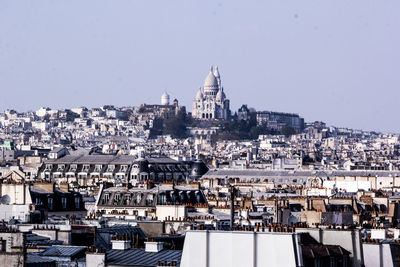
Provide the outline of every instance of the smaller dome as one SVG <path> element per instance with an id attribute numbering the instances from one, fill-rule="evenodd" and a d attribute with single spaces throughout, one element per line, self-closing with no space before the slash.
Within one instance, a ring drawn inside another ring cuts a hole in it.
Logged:
<path id="1" fill-rule="evenodd" d="M 198 179 L 202 176 L 207 173 L 209 169 L 208 168 L 206 164 L 202 161 L 201 160 L 197 160 L 192 163 L 190 174 L 190 178 L 194 179 Z"/>
<path id="2" fill-rule="evenodd" d="M 222 101 L 226 98 L 225 93 L 221 90 L 219 90 L 216 96 L 216 100 L 218 101 Z"/>
<path id="3" fill-rule="evenodd" d="M 169 105 L 170 97 L 167 92 L 164 92 L 161 97 L 161 105 Z"/>
<path id="4" fill-rule="evenodd" d="M 203 98 L 203 94 L 201 88 L 200 88 L 197 93 L 196 98 L 198 100 L 202 99 L 200 100 L 202 100 Z"/>

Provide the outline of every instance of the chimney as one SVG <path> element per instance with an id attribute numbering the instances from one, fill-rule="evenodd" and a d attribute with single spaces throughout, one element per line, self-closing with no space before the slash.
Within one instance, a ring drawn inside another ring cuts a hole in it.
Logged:
<path id="1" fill-rule="evenodd" d="M 131 248 L 131 241 L 129 240 L 113 240 L 111 241 L 112 245 L 112 249 L 117 250 L 126 250 Z"/>
<path id="2" fill-rule="evenodd" d="M 105 265 L 105 251 L 104 251 L 100 249 L 95 249 L 91 248 L 87 253 L 86 251 L 86 266 L 89 267 L 104 267 Z"/>
<path id="3" fill-rule="evenodd" d="M 159 251 L 163 250 L 163 242 L 152 242 L 148 241 L 146 242 L 145 243 L 145 251 L 148 252 L 161 252 Z"/>

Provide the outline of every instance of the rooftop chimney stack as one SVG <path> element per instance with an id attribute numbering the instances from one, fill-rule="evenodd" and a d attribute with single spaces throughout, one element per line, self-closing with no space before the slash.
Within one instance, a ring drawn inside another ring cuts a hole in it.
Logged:
<path id="1" fill-rule="evenodd" d="M 145 243 L 145 251 L 148 252 L 161 252 L 159 251 L 163 250 L 163 242 L 152 242 L 148 241 L 146 242 Z"/>
<path id="2" fill-rule="evenodd" d="M 129 240 L 114 240 L 110 241 L 112 242 L 112 249 L 117 250 L 126 250 L 131 248 L 131 241 Z"/>

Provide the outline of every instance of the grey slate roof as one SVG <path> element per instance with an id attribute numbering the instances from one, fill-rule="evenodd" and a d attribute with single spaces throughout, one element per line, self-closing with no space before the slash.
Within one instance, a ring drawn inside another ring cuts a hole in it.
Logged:
<path id="1" fill-rule="evenodd" d="M 35 245 L 46 246 L 59 245 L 63 244 L 63 241 L 57 240 L 50 240 L 50 238 L 48 237 L 42 236 L 35 234 L 27 234 L 26 237 L 26 241 L 28 245 Z"/>
<path id="2" fill-rule="evenodd" d="M 251 169 L 240 170 L 232 169 L 212 169 L 207 172 L 202 178 L 223 178 L 227 176 L 230 177 L 255 177 L 253 178 L 260 177 L 266 178 L 269 177 L 323 177 L 346 176 L 374 176 L 383 177 L 396 176 L 400 176 L 400 171 L 381 171 L 371 170 L 373 171 L 361 170 L 347 171 L 343 170 L 329 171 L 330 170 L 322 171 L 318 170 L 314 171 L 303 170 L 289 171 L 267 170 Z"/>
<path id="3" fill-rule="evenodd" d="M 55 245 L 50 247 L 40 254 L 43 256 L 62 257 L 72 257 L 86 249 L 86 247 L 84 246 L 67 246 Z"/>
<path id="4" fill-rule="evenodd" d="M 110 227 L 102 228 L 98 228 L 95 230 L 99 233 L 111 233 L 115 235 L 123 235 L 133 233 L 137 233 L 144 238 L 146 237 L 146 235 L 139 226 L 124 225 L 120 224 L 121 225 L 117 224 Z"/>
<path id="5" fill-rule="evenodd" d="M 55 261 L 54 259 L 46 258 L 48 257 L 43 257 L 37 254 L 29 253 L 27 253 L 26 263 L 29 264 L 43 264 L 54 263 Z"/>
<path id="6" fill-rule="evenodd" d="M 96 231 L 96 235 L 95 246 L 99 248 L 111 249 L 111 243 L 110 243 L 103 239 L 103 235 L 106 234 L 122 236 L 125 235 L 131 236 L 129 235 L 136 233 L 143 239 L 147 237 L 147 236 L 139 226 L 123 225 L 114 225 L 114 226 L 103 228 L 97 228 Z"/>
<path id="7" fill-rule="evenodd" d="M 45 163 L 68 164 L 74 163 L 77 164 L 91 164 L 89 163 L 98 164 L 113 164 L 111 163 L 119 164 L 117 163 L 124 164 L 129 164 L 133 163 L 136 159 L 136 157 L 135 156 L 123 155 L 80 155 L 76 156 L 72 155 L 67 155 L 65 156 L 57 159 L 44 161 L 46 162 Z"/>
<path id="8" fill-rule="evenodd" d="M 147 252 L 143 249 L 137 248 L 132 248 L 127 250 L 111 250 L 107 251 L 106 258 L 106 263 L 110 265 L 135 266 L 157 266 L 158 261 L 166 261 L 169 263 L 172 261 L 176 261 L 178 266 L 179 266 L 181 258 L 182 252 L 181 250 L 163 250 L 159 252 Z"/>

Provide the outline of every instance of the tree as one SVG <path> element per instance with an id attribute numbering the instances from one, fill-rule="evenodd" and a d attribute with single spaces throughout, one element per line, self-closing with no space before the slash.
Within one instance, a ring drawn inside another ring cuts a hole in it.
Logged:
<path id="1" fill-rule="evenodd" d="M 295 134 L 295 129 L 293 127 L 286 125 L 283 128 L 282 126 L 281 133 L 281 134 L 286 136 L 287 137 L 291 136 L 291 135 Z"/>
<path id="2" fill-rule="evenodd" d="M 179 112 L 176 116 L 172 116 L 164 120 L 163 130 L 163 134 L 168 135 L 170 135 L 175 138 L 185 138 L 187 135 L 187 129 L 186 122 L 187 124 L 186 118 L 186 114 L 182 112 Z"/>

